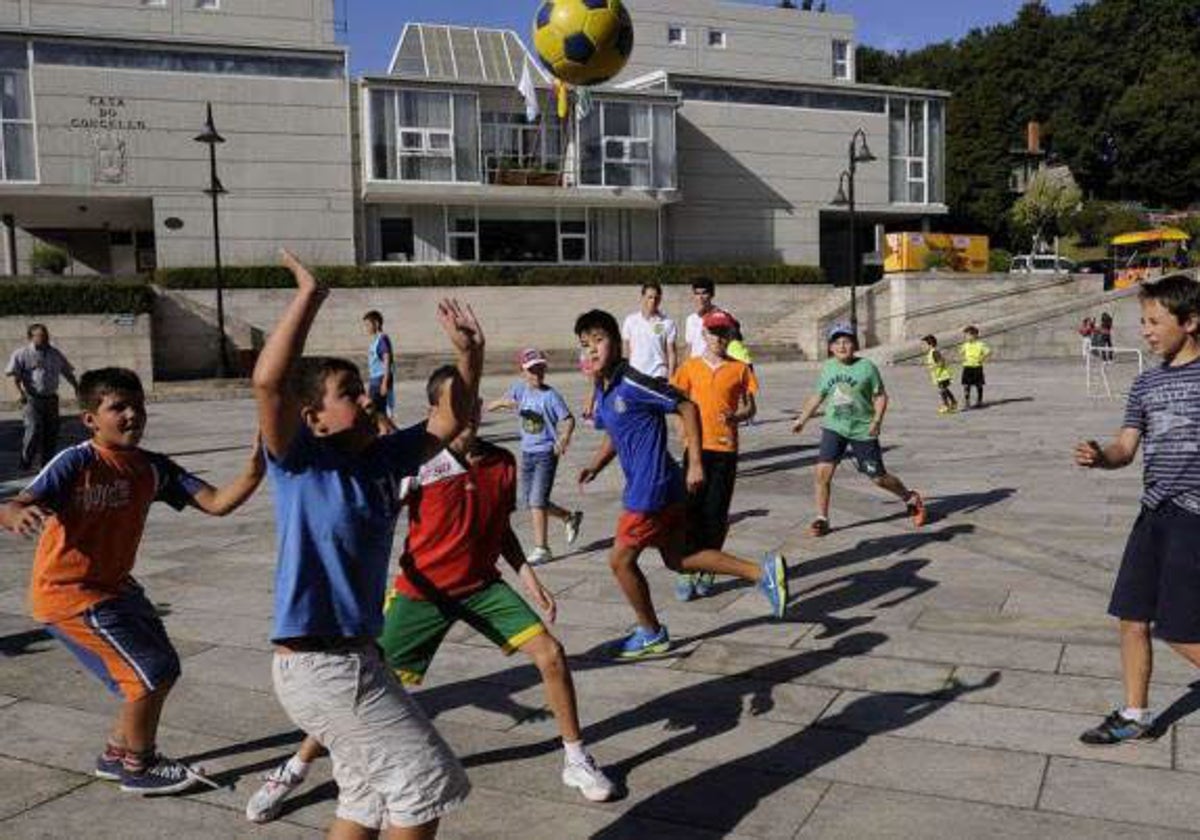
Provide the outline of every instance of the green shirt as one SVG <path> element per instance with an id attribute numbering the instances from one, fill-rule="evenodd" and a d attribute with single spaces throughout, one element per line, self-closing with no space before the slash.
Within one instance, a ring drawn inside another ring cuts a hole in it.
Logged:
<path id="1" fill-rule="evenodd" d="M 869 430 L 874 417 L 874 398 L 885 391 L 878 369 L 874 363 L 864 358 L 855 358 L 849 365 L 834 359 L 828 360 L 822 368 L 818 383 L 818 391 L 825 403 L 825 410 L 823 427 L 850 440 L 865 440 L 871 437 Z"/>

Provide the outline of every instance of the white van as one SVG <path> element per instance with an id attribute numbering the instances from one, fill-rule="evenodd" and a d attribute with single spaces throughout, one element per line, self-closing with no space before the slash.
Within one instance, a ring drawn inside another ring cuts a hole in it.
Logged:
<path id="1" fill-rule="evenodd" d="M 1009 273 L 1055 274 L 1060 273 L 1071 273 L 1076 271 L 1076 264 L 1071 260 L 1064 257 L 1052 255 L 1018 255 L 1013 257 Z"/>

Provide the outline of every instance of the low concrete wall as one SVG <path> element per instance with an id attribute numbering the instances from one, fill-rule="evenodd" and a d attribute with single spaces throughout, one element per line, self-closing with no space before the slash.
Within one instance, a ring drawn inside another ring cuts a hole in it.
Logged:
<path id="1" fill-rule="evenodd" d="M 471 305 L 483 322 L 492 359 L 511 358 L 520 348 L 533 345 L 550 352 L 553 360 L 573 359 L 578 345 L 572 330 L 576 316 L 597 307 L 612 312 L 619 322 L 639 305 L 639 288 L 623 286 L 554 287 L 495 287 L 371 289 L 337 289 L 332 292 L 313 327 L 308 346 L 310 353 L 338 355 L 355 359 L 365 356 L 367 340 L 361 331 L 361 314 L 373 308 L 381 312 L 402 364 L 407 356 L 425 358 L 448 353 L 448 345 L 435 317 L 437 301 L 449 295 Z M 155 310 L 155 365 L 161 378 L 185 378 L 210 372 L 217 340 L 210 320 L 215 307 L 213 290 L 171 290 Z M 752 346 L 759 336 L 767 336 L 773 324 L 798 311 L 808 311 L 829 291 L 827 286 L 724 285 L 718 288 L 716 302 L 737 315 Z M 260 347 L 293 294 L 288 289 L 239 289 L 225 292 L 225 310 L 232 341 L 240 351 Z M 684 321 L 693 309 L 689 287 L 669 286 L 665 290 L 664 310 L 678 323 L 682 348 Z"/>
<path id="2" fill-rule="evenodd" d="M 147 391 L 152 391 L 154 384 L 151 343 L 151 317 L 147 315 L 132 316 L 114 315 L 73 315 L 69 316 L 18 316 L 0 317 L 0 352 L 6 365 L 11 352 L 28 343 L 27 328 L 33 322 L 45 323 L 50 333 L 52 344 L 61 350 L 79 374 L 89 369 L 108 366 L 119 366 L 133 369 L 139 374 Z M 17 399 L 17 392 L 10 378 L 4 376 L 3 401 Z M 67 398 L 71 396 L 70 386 L 64 384 L 65 390 L 60 389 L 60 394 Z"/>

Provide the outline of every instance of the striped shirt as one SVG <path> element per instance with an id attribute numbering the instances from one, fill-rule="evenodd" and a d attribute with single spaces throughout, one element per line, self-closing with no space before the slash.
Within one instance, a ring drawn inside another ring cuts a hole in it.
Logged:
<path id="1" fill-rule="evenodd" d="M 1130 392 L 1123 426 L 1141 431 L 1144 445 L 1144 479 L 1143 505 L 1153 509 L 1167 500 L 1191 512 L 1200 514 L 1200 359 L 1178 367 L 1163 365 L 1146 371 L 1137 377 Z"/>

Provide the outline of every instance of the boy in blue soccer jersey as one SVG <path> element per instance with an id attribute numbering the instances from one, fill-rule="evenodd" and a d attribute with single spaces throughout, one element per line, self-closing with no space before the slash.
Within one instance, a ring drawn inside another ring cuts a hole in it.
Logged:
<path id="1" fill-rule="evenodd" d="M 470 787 L 461 765 L 382 659 L 375 641 L 381 631 L 392 539 L 401 504 L 400 484 L 461 431 L 473 414 L 483 353 L 483 335 L 473 315 L 450 300 L 439 304 L 437 317 L 457 352 L 461 384 L 444 390 L 442 400 L 423 424 L 380 436 L 356 365 L 342 359 L 301 359 L 306 338 L 326 293 L 300 262 L 285 251 L 282 260 L 296 278 L 297 292 L 265 345 L 254 370 L 253 384 L 275 505 L 278 551 L 275 585 L 273 681 L 277 698 L 292 721 L 330 750 L 339 792 L 336 818 L 329 837 L 374 837 L 385 827 L 388 840 L 426 840 L 435 836 L 440 818 L 463 802 Z"/>
<path id="2" fill-rule="evenodd" d="M 370 310 L 363 317 L 364 330 L 371 339 L 368 351 L 368 393 L 375 411 L 390 417 L 395 407 L 394 373 L 394 350 L 390 338 L 383 330 L 383 315 L 377 310 Z"/>
<path id="3" fill-rule="evenodd" d="M 786 565 L 780 553 L 770 553 L 758 564 L 712 549 L 686 554 L 685 493 L 698 491 L 704 483 L 698 408 L 666 383 L 633 370 L 622 357 L 621 332 L 612 314 L 594 309 L 578 317 L 574 331 L 589 350 L 596 378 L 595 427 L 605 433 L 603 443 L 589 465 L 579 473 L 580 484 L 589 483 L 617 456 L 627 481 L 623 497 L 624 510 L 618 524 L 609 564 L 637 618 L 638 628 L 616 644 L 615 656 L 627 659 L 666 652 L 670 645 L 667 627 L 659 622 L 644 575 L 636 564 L 643 549 L 657 547 L 666 565 L 675 572 L 705 572 L 728 575 L 755 582 L 768 601 L 772 616 L 782 618 L 787 602 Z M 684 428 L 688 457 L 686 483 L 680 467 L 668 451 L 667 414 L 679 414 Z"/>
<path id="4" fill-rule="evenodd" d="M 1111 470 L 1130 465 L 1144 440 L 1144 488 L 1141 511 L 1130 534 L 1107 611 L 1119 620 L 1125 706 L 1079 737 L 1087 745 L 1105 745 L 1157 737 L 1148 703 L 1152 668 L 1151 630 L 1190 662 L 1200 667 L 1200 284 L 1179 273 L 1143 285 L 1140 292 L 1142 332 L 1150 350 L 1161 356 L 1164 363 L 1139 375 L 1130 391 L 1122 430 L 1107 447 L 1090 440 L 1077 445 L 1074 455 L 1079 466 Z"/>

